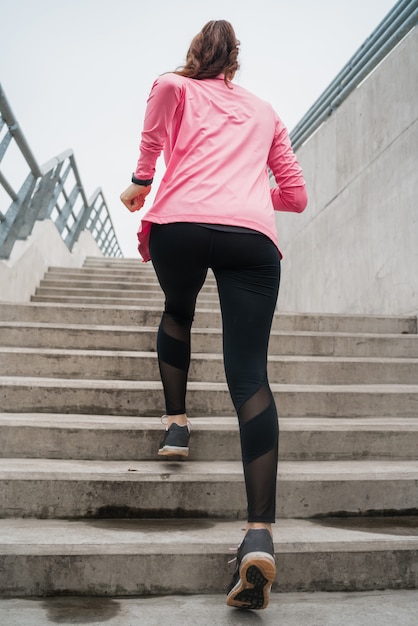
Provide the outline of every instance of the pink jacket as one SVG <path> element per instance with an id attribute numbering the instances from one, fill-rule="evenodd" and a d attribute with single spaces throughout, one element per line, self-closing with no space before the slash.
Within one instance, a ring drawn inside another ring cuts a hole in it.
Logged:
<path id="1" fill-rule="evenodd" d="M 302 212 L 307 205 L 307 197 L 301 168 L 292 149 L 286 128 L 271 106 L 234 82 L 227 86 L 222 75 L 214 79 L 196 80 L 169 73 L 161 76 L 155 81 L 148 99 L 140 148 L 140 155 L 135 172 L 135 178 L 148 179 L 154 177 L 156 160 L 164 149 L 166 169 L 152 206 L 143 218 L 138 235 L 140 252 L 144 260 L 149 260 L 148 242 L 151 223 L 191 222 L 233 225 L 254 229 L 266 235 L 278 246 L 274 210 Z M 278 187 L 270 189 L 267 165 L 273 171 Z"/>

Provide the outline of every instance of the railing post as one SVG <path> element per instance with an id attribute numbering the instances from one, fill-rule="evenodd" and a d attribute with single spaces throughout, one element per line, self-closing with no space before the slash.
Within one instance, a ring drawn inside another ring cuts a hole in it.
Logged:
<path id="1" fill-rule="evenodd" d="M 6 214 L 4 220 L 0 225 L 0 258 L 5 259 L 9 257 L 15 242 L 19 236 L 20 230 L 25 223 L 30 223 L 32 228 L 36 219 L 36 215 L 32 214 L 27 214 L 25 210 L 36 184 L 36 179 L 31 172 L 27 177 L 25 181 L 12 204 Z"/>

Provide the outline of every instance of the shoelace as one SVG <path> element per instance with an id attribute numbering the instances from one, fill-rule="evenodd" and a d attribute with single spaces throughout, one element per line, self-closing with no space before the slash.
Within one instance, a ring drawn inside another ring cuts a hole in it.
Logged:
<path id="1" fill-rule="evenodd" d="M 237 551 L 239 547 L 239 545 L 235 547 L 229 547 L 229 551 L 234 551 L 236 554 L 232 559 L 228 560 L 228 564 L 234 563 L 237 560 Z"/>

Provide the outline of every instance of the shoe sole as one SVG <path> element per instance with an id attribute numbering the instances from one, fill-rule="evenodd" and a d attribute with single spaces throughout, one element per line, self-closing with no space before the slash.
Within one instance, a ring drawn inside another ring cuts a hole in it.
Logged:
<path id="1" fill-rule="evenodd" d="M 188 457 L 189 455 L 189 448 L 187 447 L 168 446 L 164 446 L 164 447 L 158 450 L 158 455 L 163 456 L 177 456 Z"/>
<path id="2" fill-rule="evenodd" d="M 253 552 L 246 555 L 242 560 L 239 572 L 241 578 L 227 596 L 226 603 L 229 606 L 239 608 L 260 610 L 266 608 L 269 602 L 270 591 L 276 574 L 276 569 L 274 559 L 270 554 L 263 552 Z"/>

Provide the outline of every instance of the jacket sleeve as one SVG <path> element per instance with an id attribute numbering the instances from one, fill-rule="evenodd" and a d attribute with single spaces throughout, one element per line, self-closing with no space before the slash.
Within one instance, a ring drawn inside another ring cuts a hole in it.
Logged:
<path id="1" fill-rule="evenodd" d="M 278 185 L 270 190 L 273 208 L 278 211 L 291 211 L 300 213 L 306 208 L 307 202 L 307 196 L 305 182 L 303 176 L 301 167 L 291 146 L 290 139 L 286 127 L 275 113 L 275 130 L 274 137 L 268 158 L 268 164 Z"/>
<path id="2" fill-rule="evenodd" d="M 135 172 L 135 177 L 139 179 L 146 179 L 153 178 L 156 166 L 156 162 L 162 151 L 168 134 L 169 127 L 182 96 L 183 89 L 180 81 L 176 80 L 177 76 L 173 74 L 165 74 L 158 78 L 153 85 L 147 103 L 140 145 L 140 154 Z"/>

